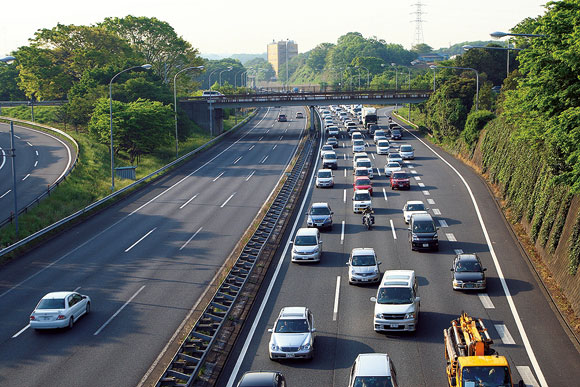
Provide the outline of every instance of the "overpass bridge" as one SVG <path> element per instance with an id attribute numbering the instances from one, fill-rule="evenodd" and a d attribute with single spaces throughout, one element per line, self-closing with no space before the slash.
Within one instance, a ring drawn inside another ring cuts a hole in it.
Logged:
<path id="1" fill-rule="evenodd" d="M 309 106 L 312 112 L 314 106 L 325 105 L 357 104 L 374 105 L 387 105 L 419 103 L 428 99 L 432 90 L 374 90 L 372 91 L 346 91 L 342 92 L 330 91 L 291 93 L 270 93 L 230 95 L 215 97 L 190 97 L 179 101 L 180 108 L 185 111 L 189 118 L 214 135 L 220 134 L 223 130 L 222 120 L 223 116 L 223 109 L 228 108 L 296 106 Z"/>

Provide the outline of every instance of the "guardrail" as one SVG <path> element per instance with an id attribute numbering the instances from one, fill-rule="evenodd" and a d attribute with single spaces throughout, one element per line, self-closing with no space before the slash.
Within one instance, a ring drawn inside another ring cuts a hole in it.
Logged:
<path id="1" fill-rule="evenodd" d="M 203 150 L 217 142 L 237 129 L 250 120 L 256 113 L 255 112 L 226 132 L 225 132 L 185 155 L 133 183 L 128 186 L 105 197 L 91 204 L 61 220 L 52 224 L 33 234 L 1 250 L 0 251 L 0 257 L 13 251 L 42 236 L 91 211 L 112 199 L 127 192 L 137 186 L 159 175 L 197 153 Z"/>
<path id="2" fill-rule="evenodd" d="M 256 264 L 272 236 L 290 199 L 294 195 L 294 191 L 308 161 L 312 157 L 314 140 L 311 136 L 306 142 L 285 182 L 256 230 L 246 245 L 207 306 L 189 333 L 156 385 L 157 387 L 178 386 L 192 386 L 198 377 L 216 340 L 250 277 Z"/>
<path id="3" fill-rule="evenodd" d="M 75 158 L 71 167 L 58 179 L 52 184 L 47 187 L 47 190 L 31 201 L 25 206 L 18 210 L 18 215 L 25 213 L 32 207 L 38 204 L 45 196 L 49 196 L 52 191 L 62 182 L 64 181 L 76 166 L 78 160 L 79 148 L 78 144 L 74 139 L 74 138 L 65 132 L 55 128 L 50 127 L 46 125 L 38 124 L 33 122 L 0 116 L 0 120 L 4 120 L 27 125 L 39 128 L 53 132 L 63 136 L 75 145 L 76 149 Z M 14 214 L 10 214 L 12 215 L 0 221 L 0 228 L 13 221 L 16 215 Z"/>

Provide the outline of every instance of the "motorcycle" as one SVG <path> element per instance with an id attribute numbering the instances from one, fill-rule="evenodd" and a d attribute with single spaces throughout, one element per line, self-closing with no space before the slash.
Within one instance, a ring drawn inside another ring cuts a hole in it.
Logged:
<path id="1" fill-rule="evenodd" d="M 366 226 L 368 230 L 372 230 L 372 226 L 375 222 L 375 218 L 372 214 L 373 212 L 371 211 L 367 211 L 369 212 L 364 212 L 362 219 L 362 223 Z"/>

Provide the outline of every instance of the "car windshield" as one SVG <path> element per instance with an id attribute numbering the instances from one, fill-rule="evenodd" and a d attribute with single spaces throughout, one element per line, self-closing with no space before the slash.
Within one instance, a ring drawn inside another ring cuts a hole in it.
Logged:
<path id="1" fill-rule="evenodd" d="M 463 386 L 486 387 L 490 386 L 499 387 L 504 387 L 512 386 L 509 374 L 508 367 L 496 366 L 473 366 L 469 367 L 464 367 L 462 371 Z"/>
<path id="2" fill-rule="evenodd" d="M 407 179 L 408 177 L 408 175 L 404 172 L 396 172 L 398 173 L 393 173 L 393 179 Z"/>
<path id="3" fill-rule="evenodd" d="M 401 157 L 399 153 L 390 153 L 388 156 L 389 159 L 400 159 Z"/>
<path id="4" fill-rule="evenodd" d="M 313 215 L 330 215 L 330 209 L 327 207 L 312 207 L 310 212 L 312 216 Z"/>
<path id="5" fill-rule="evenodd" d="M 465 260 L 461 260 L 457 263 L 455 271 L 460 272 L 480 272 L 482 271 L 481 266 L 478 261 Z"/>
<path id="6" fill-rule="evenodd" d="M 42 299 L 38 305 L 36 309 L 64 309 L 65 307 L 65 300 L 63 299 Z"/>
<path id="7" fill-rule="evenodd" d="M 367 168 L 357 168 L 355 171 L 355 175 L 358 176 L 368 176 L 369 174 L 369 172 Z"/>
<path id="8" fill-rule="evenodd" d="M 364 193 L 356 193 L 355 196 L 355 201 L 369 201 L 371 200 L 370 193 L 366 192 Z"/>
<path id="9" fill-rule="evenodd" d="M 393 385 L 390 376 L 362 376 L 360 377 L 356 377 L 354 381 L 353 387 L 392 387 Z"/>
<path id="10" fill-rule="evenodd" d="M 352 258 L 352 266 L 374 266 L 376 263 L 374 255 L 354 255 Z"/>
<path id="11" fill-rule="evenodd" d="M 318 177 L 323 178 L 328 178 L 332 177 L 332 173 L 329 171 L 322 171 L 318 172 Z"/>
<path id="12" fill-rule="evenodd" d="M 400 149 L 401 151 L 408 152 L 412 151 L 414 149 L 411 146 L 407 145 L 403 146 L 401 146 Z"/>
<path id="13" fill-rule="evenodd" d="M 364 141 L 362 140 L 356 139 L 353 141 L 353 145 L 358 146 L 364 145 Z"/>
<path id="14" fill-rule="evenodd" d="M 393 129 L 392 134 L 395 135 L 400 135 L 401 133 L 399 130 L 395 129 Z"/>
<path id="15" fill-rule="evenodd" d="M 379 289 L 377 297 L 377 303 L 382 304 L 411 304 L 414 300 L 413 293 L 410 288 L 398 287 L 385 287 Z"/>
<path id="16" fill-rule="evenodd" d="M 389 162 L 388 164 L 388 168 L 399 168 L 401 167 L 399 163 L 397 162 Z"/>
<path id="17" fill-rule="evenodd" d="M 334 153 L 326 153 L 324 156 L 325 159 L 337 159 L 337 155 Z"/>
<path id="18" fill-rule="evenodd" d="M 295 245 L 300 246 L 312 246 L 317 244 L 315 236 L 307 235 L 303 235 L 301 236 L 297 236 L 295 240 Z"/>
<path id="19" fill-rule="evenodd" d="M 423 203 L 417 203 L 415 204 L 408 204 L 407 207 L 407 211 L 425 211 L 425 207 Z"/>
<path id="20" fill-rule="evenodd" d="M 385 132 L 382 130 L 379 130 L 375 131 L 375 136 L 384 136 Z"/>
<path id="21" fill-rule="evenodd" d="M 378 141 L 378 146 L 381 147 L 389 147 L 389 143 L 386 141 Z"/>
<path id="22" fill-rule="evenodd" d="M 321 150 L 324 151 L 333 151 L 333 149 L 331 145 L 324 145 Z"/>
<path id="23" fill-rule="evenodd" d="M 435 228 L 433 222 L 429 221 L 415 221 L 413 224 L 413 232 L 420 233 L 425 233 L 434 232 Z"/>
<path id="24" fill-rule="evenodd" d="M 356 179 L 356 185 L 361 186 L 371 185 L 370 179 L 366 178 Z"/>
<path id="25" fill-rule="evenodd" d="M 307 321 L 304 319 L 281 319 L 276 322 L 275 333 L 305 333 L 309 331 Z"/>

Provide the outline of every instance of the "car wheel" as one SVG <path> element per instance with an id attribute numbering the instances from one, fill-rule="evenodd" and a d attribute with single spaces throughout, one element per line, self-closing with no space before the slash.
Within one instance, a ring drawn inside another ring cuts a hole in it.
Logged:
<path id="1" fill-rule="evenodd" d="M 90 303 L 89 301 L 86 305 L 85 314 L 87 314 L 87 316 L 90 312 Z"/>
<path id="2" fill-rule="evenodd" d="M 72 329 L 72 328 L 74 324 L 74 318 L 71 316 L 69 320 L 68 329 Z"/>

